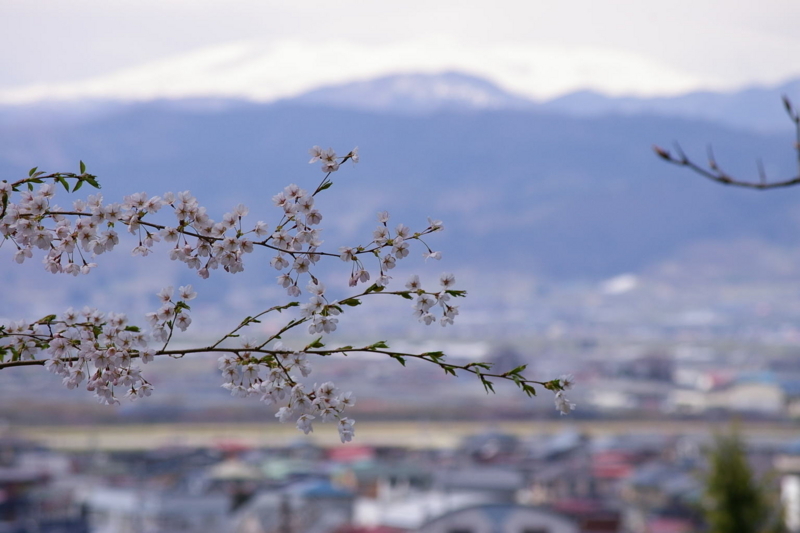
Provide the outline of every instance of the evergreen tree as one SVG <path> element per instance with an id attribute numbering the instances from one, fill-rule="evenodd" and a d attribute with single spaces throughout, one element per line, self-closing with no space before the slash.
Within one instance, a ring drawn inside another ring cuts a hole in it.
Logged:
<path id="1" fill-rule="evenodd" d="M 744 443 L 735 431 L 727 435 L 717 435 L 713 446 L 708 453 L 709 467 L 705 480 L 706 486 L 704 508 L 709 533 L 776 533 L 785 531 L 781 517 L 781 508 L 778 497 L 766 485 L 763 481 L 756 478 L 748 462 Z"/>

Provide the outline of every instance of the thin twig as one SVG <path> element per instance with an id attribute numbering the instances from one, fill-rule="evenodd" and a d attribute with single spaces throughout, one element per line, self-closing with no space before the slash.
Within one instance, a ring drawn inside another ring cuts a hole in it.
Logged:
<path id="1" fill-rule="evenodd" d="M 726 185 L 761 190 L 789 187 L 800 184 L 800 115 L 794 108 L 785 94 L 782 98 L 786 110 L 789 117 L 795 125 L 796 135 L 795 148 L 798 160 L 798 175 L 787 180 L 768 182 L 762 160 L 757 160 L 757 164 L 759 179 L 758 183 L 735 178 L 720 169 L 710 145 L 707 150 L 708 154 L 708 168 L 705 168 L 690 160 L 676 142 L 674 155 L 669 151 L 654 144 L 653 150 L 659 157 L 668 162 L 676 165 L 686 167 L 698 174 L 713 181 Z"/>

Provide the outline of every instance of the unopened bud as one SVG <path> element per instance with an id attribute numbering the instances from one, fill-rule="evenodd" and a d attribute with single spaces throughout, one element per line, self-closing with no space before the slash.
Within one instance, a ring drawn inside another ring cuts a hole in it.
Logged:
<path id="1" fill-rule="evenodd" d="M 666 160 L 670 160 L 672 159 L 670 153 L 662 148 L 656 145 L 653 145 L 653 149 L 659 157 L 660 157 Z"/>

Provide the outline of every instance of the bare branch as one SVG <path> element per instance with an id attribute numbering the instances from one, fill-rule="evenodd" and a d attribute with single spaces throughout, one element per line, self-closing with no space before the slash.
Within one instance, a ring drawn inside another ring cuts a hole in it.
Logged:
<path id="1" fill-rule="evenodd" d="M 725 185 L 762 190 L 788 187 L 800 184 L 800 115 L 794 108 L 788 97 L 784 95 L 782 101 L 789 117 L 795 125 L 796 133 L 796 141 L 794 147 L 797 153 L 798 163 L 798 175 L 787 180 L 768 182 L 763 163 L 759 158 L 757 162 L 759 181 L 755 182 L 742 180 L 734 177 L 724 171 L 719 167 L 710 144 L 707 149 L 708 157 L 708 168 L 703 167 L 688 158 L 679 145 L 675 142 L 675 155 L 657 145 L 653 145 L 653 150 L 659 157 L 668 162 L 676 165 L 685 167 L 706 178 Z"/>

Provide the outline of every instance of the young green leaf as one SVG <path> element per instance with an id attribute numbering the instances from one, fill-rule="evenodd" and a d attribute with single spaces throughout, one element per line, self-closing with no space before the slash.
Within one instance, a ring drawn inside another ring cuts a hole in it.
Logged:
<path id="1" fill-rule="evenodd" d="M 306 346 L 305 350 L 307 350 L 313 348 L 324 348 L 324 344 L 320 341 L 322 337 L 319 337 Z"/>
<path id="2" fill-rule="evenodd" d="M 49 324 L 53 322 L 57 317 L 55 314 L 51 314 L 44 317 L 38 322 L 41 324 Z"/>
<path id="3" fill-rule="evenodd" d="M 367 347 L 368 350 L 383 349 L 388 349 L 389 347 L 385 341 L 379 341 Z"/>
<path id="4" fill-rule="evenodd" d="M 518 367 L 517 367 L 510 371 L 506 373 L 506 375 L 515 376 L 513 375 L 518 375 L 522 372 L 527 368 L 527 365 L 522 365 Z"/>

